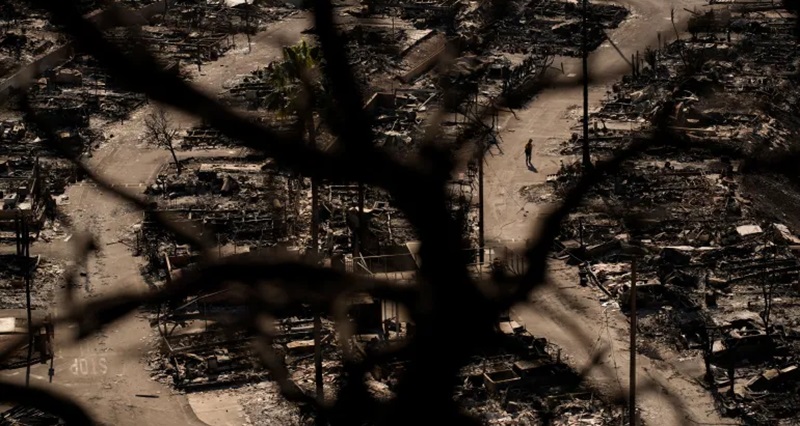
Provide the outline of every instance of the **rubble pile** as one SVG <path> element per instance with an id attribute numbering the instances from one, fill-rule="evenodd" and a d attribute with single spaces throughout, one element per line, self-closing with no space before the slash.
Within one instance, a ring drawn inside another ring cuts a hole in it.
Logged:
<path id="1" fill-rule="evenodd" d="M 795 82 L 797 42 L 794 33 L 794 16 L 765 3 L 765 11 L 756 16 L 731 6 L 696 15 L 690 24 L 692 37 L 634 57 L 635 73 L 619 82 L 599 112 L 591 117 L 590 146 L 597 157 L 607 156 L 639 137 L 649 137 L 651 118 L 665 111 L 676 137 L 697 148 L 679 151 L 668 147 L 648 150 L 642 157 L 625 163 L 619 172 L 595 188 L 562 230 L 559 253 L 568 262 L 579 264 L 587 282 L 601 290 L 603 300 L 614 298 L 627 313 L 631 297 L 631 257 L 637 258 L 637 307 L 640 331 L 648 343 L 659 342 L 706 364 L 706 378 L 726 414 L 743 418 L 749 424 L 790 424 L 796 413 L 800 375 L 795 374 L 800 357 L 797 301 L 800 297 L 797 221 L 794 215 L 798 190 L 794 183 L 765 171 L 742 173 L 740 162 L 702 149 L 706 142 L 720 143 L 747 153 L 780 152 L 794 149 L 792 140 L 798 129 Z M 556 196 L 564 193 L 577 178 L 576 165 L 564 165 L 559 173 L 549 178 Z M 583 139 L 576 135 L 564 145 L 564 154 L 578 154 Z"/>
<path id="2" fill-rule="evenodd" d="M 131 34 L 129 29 L 121 28 L 110 29 L 106 31 L 107 38 L 120 46 L 130 46 L 130 40 L 137 36 L 144 45 L 149 46 L 158 57 L 166 62 L 180 61 L 188 63 L 201 63 L 215 60 L 232 47 L 232 43 L 227 33 L 207 31 L 199 32 L 189 28 L 148 25 L 142 27 L 140 34 Z"/>
<path id="3" fill-rule="evenodd" d="M 259 68 L 251 72 L 250 75 L 238 76 L 226 83 L 227 93 L 224 94 L 226 101 L 233 105 L 245 106 L 250 110 L 262 109 L 266 107 L 266 97 L 270 93 L 271 87 L 268 81 L 270 70 L 269 66 L 265 67 Z"/>
<path id="4" fill-rule="evenodd" d="M 738 190 L 738 176 L 723 178 L 707 165 L 701 182 L 692 182 L 692 171 L 677 176 L 678 169 L 645 172 L 646 168 L 627 165 L 617 182 L 602 186 L 593 196 L 617 205 L 605 206 L 610 212 L 596 212 L 598 204 L 592 203 L 582 208 L 565 229 L 560 243 L 568 260 L 581 263 L 591 283 L 604 292 L 603 298 L 614 297 L 626 312 L 630 303 L 631 255 L 637 256 L 637 308 L 640 316 L 639 329 L 642 336 L 688 353 L 704 356 L 709 362 L 710 373 L 733 362 L 741 382 L 746 382 L 766 368 L 788 368 L 799 357 L 793 342 L 797 327 L 795 303 L 800 297 L 797 281 L 800 263 L 794 248 L 800 240 L 785 224 L 765 221 L 751 206 L 748 194 Z M 762 407 L 764 398 L 743 388 L 730 395 L 724 392 L 727 381 L 714 379 L 730 414 L 756 419 L 755 407 L 761 407 L 760 421 L 766 424 L 781 413 L 777 406 Z M 764 347 L 776 347 L 775 351 L 764 351 Z M 619 220 L 623 208 L 629 212 Z"/>
<path id="5" fill-rule="evenodd" d="M 33 8 L 26 1 L 12 0 L 0 5 L 0 26 L 3 30 L 0 40 L 0 78 L 4 79 L 10 76 L 21 67 L 31 62 L 37 57 L 50 51 L 62 43 L 64 39 L 49 23 L 45 14 Z"/>
<path id="6" fill-rule="evenodd" d="M 230 391 L 239 396 L 238 400 L 245 409 L 245 413 L 248 425 L 259 426 L 283 425 L 288 426 L 310 426 L 314 424 L 314 418 L 304 418 L 303 414 L 298 406 L 286 400 L 280 393 L 277 383 L 271 382 L 262 382 L 257 384 L 247 385 Z"/>
<path id="7" fill-rule="evenodd" d="M 592 392 L 581 385 L 579 375 L 560 360 L 559 350 L 542 339 L 533 336 L 521 325 L 504 316 L 497 324 L 502 343 L 496 347 L 488 348 L 461 369 L 459 376 L 463 384 L 457 386 L 455 397 L 465 410 L 487 425 L 538 425 L 546 421 L 558 425 L 612 425 L 625 424 L 622 409 L 595 397 Z M 278 386 L 272 382 L 263 382 L 224 391 L 239 397 L 250 423 L 267 425 L 279 421 L 283 424 L 306 425 L 312 420 L 302 406 L 288 405 L 279 395 Z M 368 392 L 378 400 L 387 401 L 394 397 L 399 378 L 406 367 L 406 360 L 394 359 L 382 363 L 365 376 Z M 292 378 L 301 388 L 313 393 L 314 384 L 313 347 L 307 346 L 307 356 L 287 357 Z M 322 372 L 327 398 L 335 399 L 338 385 L 338 376 L 341 372 L 341 363 L 330 346 L 326 345 Z M 356 334 L 351 342 L 355 354 L 365 354 L 379 349 L 394 337 L 379 334 Z"/>
<path id="8" fill-rule="evenodd" d="M 100 0 L 76 0 L 76 6 L 82 13 L 87 14 L 102 9 L 108 5 L 107 2 Z M 155 2 L 155 0 L 121 0 L 116 3 L 135 10 L 147 5 Z"/>
<path id="9" fill-rule="evenodd" d="M 150 353 L 150 369 L 156 379 L 170 381 L 172 385 L 185 390 L 192 390 L 258 381 L 269 378 L 268 372 L 260 362 L 252 331 L 231 331 L 228 319 L 247 314 L 247 309 L 240 301 L 229 297 L 223 290 L 213 293 L 204 293 L 183 301 L 175 301 L 164 311 L 159 311 L 155 319 L 161 339 L 160 350 Z M 293 377 L 302 388 L 313 389 L 313 356 L 314 352 L 313 335 L 313 318 L 304 311 L 297 316 L 276 320 L 274 324 L 275 333 L 271 342 L 272 348 L 281 359 L 294 369 Z M 338 370 L 333 365 L 338 356 L 332 352 L 335 342 L 332 323 L 324 320 L 322 333 L 325 344 L 326 373 L 331 379 Z M 312 373 L 307 374 L 310 362 Z"/>
<path id="10" fill-rule="evenodd" d="M 457 387 L 455 398 L 466 411 L 487 425 L 536 425 L 545 423 L 554 424 L 584 424 L 591 425 L 622 424 L 622 410 L 594 397 L 590 391 L 582 386 L 579 375 L 560 360 L 560 351 L 544 339 L 534 337 L 520 324 L 507 317 L 501 317 L 497 325 L 501 343 L 495 347 L 487 348 L 461 369 L 459 376 L 462 384 Z M 401 374 L 403 364 L 401 362 L 382 366 L 371 378 L 387 387 L 383 391 L 386 397 L 392 397 L 397 381 L 397 375 Z"/>
<path id="11" fill-rule="evenodd" d="M 460 24 L 461 34 L 469 34 L 469 28 L 484 27 L 485 31 L 479 34 L 488 51 L 522 54 L 581 56 L 581 35 L 582 9 L 577 2 L 541 0 L 520 0 L 506 3 L 503 7 L 507 9 L 499 20 L 494 12 L 495 3 L 483 2 L 473 14 L 465 15 Z M 591 4 L 588 10 L 589 38 L 588 49 L 592 51 L 605 41 L 605 31 L 615 28 L 628 16 L 628 10 L 621 6 L 606 4 Z"/>
<path id="12" fill-rule="evenodd" d="M 0 296 L 0 309 L 25 309 L 26 303 L 25 269 L 31 270 L 31 306 L 35 309 L 48 309 L 54 301 L 57 288 L 63 287 L 63 274 L 65 269 L 63 265 L 57 261 L 34 257 L 27 260 L 19 257 L 15 255 L 0 255 Z"/>
<path id="13" fill-rule="evenodd" d="M 294 9 L 289 4 L 271 1 L 252 4 L 245 2 L 228 2 L 224 0 L 206 1 L 186 1 L 179 1 L 151 20 L 150 24 L 137 29 L 136 34 L 131 34 L 130 29 L 116 28 L 105 31 L 108 38 L 122 46 L 130 46 L 132 37 L 139 37 L 140 42 L 156 54 L 167 64 L 175 62 L 190 63 L 197 63 L 199 70 L 201 63 L 215 60 L 236 45 L 235 34 L 254 34 L 264 29 L 267 23 L 281 20 L 293 13 Z"/>
<path id="14" fill-rule="evenodd" d="M 15 156 L 0 156 L 0 179 L 5 178 L 33 178 L 33 173 L 31 172 L 37 168 L 40 170 L 38 174 L 48 192 L 52 195 L 57 195 L 63 193 L 68 183 L 74 183 L 78 177 L 76 171 L 75 166 L 67 160 L 42 156 L 38 157 L 30 156 Z"/>
<path id="15" fill-rule="evenodd" d="M 192 127 L 181 133 L 178 143 L 181 149 L 187 150 L 192 149 L 211 149 L 221 147 L 235 148 L 239 144 L 234 140 L 226 136 L 213 127 L 202 123 Z M 256 110 L 255 103 L 252 111 L 240 111 L 243 116 L 256 123 L 267 126 L 274 132 L 290 137 L 299 137 L 297 132 L 303 132 L 295 118 L 274 113 L 274 111 Z M 240 147 L 241 156 L 257 161 L 267 161 L 262 153 Z M 244 106 L 239 104 L 246 96 L 241 96 L 236 101 L 232 95 L 225 99 L 230 105 Z M 328 143 L 324 134 L 319 137 L 321 144 Z"/>
<path id="16" fill-rule="evenodd" d="M 376 135 L 376 144 L 397 158 L 409 161 L 415 159 L 424 136 L 423 125 L 429 109 L 434 107 L 439 96 L 437 90 L 414 89 L 398 94 L 377 92 L 370 100 L 365 108 L 371 111 L 375 117 L 373 129 Z M 321 182 L 320 190 L 323 211 L 320 215 L 320 246 L 335 252 L 350 253 L 354 246 L 354 231 L 358 226 L 358 188 L 356 184 L 333 182 Z M 391 201 L 384 192 L 367 187 L 364 208 L 366 225 L 361 249 L 370 255 L 380 255 L 415 239 L 413 230 L 400 211 L 392 206 Z M 465 234 L 471 239 L 477 239 L 474 199 L 477 195 L 476 172 L 472 169 L 451 182 L 450 187 L 453 214 L 465 216 Z M 234 102 L 246 102 L 249 108 L 262 108 L 269 89 L 266 80 L 270 71 L 266 68 L 257 71 L 232 86 L 230 92 Z M 205 128 L 190 129 L 184 144 L 190 146 L 201 146 L 211 143 L 224 144 L 224 139 L 216 139 L 216 132 Z M 305 197 L 298 198 L 296 215 L 302 242 L 308 239 L 308 225 L 311 220 L 310 199 Z M 323 126 L 316 142 L 323 145 L 332 137 Z M 310 189 L 310 180 L 303 181 L 304 189 Z"/>
<path id="17" fill-rule="evenodd" d="M 366 15 L 384 15 L 397 16 L 404 20 L 412 23 L 417 28 L 425 29 L 438 28 L 449 30 L 448 33 L 453 33 L 455 29 L 454 25 L 456 16 L 460 13 L 464 13 L 468 8 L 468 2 L 456 0 L 442 0 L 422 1 L 404 0 L 400 1 L 375 0 L 367 2 Z"/>
<path id="18" fill-rule="evenodd" d="M 2 210 L 0 210 L 0 239 L 15 239 L 17 235 L 17 220 L 21 218 L 25 221 L 33 232 L 38 232 L 47 218 L 52 216 L 54 212 L 54 203 L 42 173 L 42 169 L 37 161 L 31 161 L 25 158 L 0 157 L 0 196 L 3 200 Z"/>
<path id="19" fill-rule="evenodd" d="M 373 127 L 376 137 L 376 145 L 396 157 L 404 159 L 413 156 L 418 148 L 419 142 L 424 135 L 424 130 L 420 126 L 424 121 L 428 107 L 433 106 L 430 101 L 438 96 L 436 92 L 416 91 L 394 96 L 384 101 L 375 102 L 374 111 L 375 118 Z"/>
<path id="20" fill-rule="evenodd" d="M 258 111 L 260 118 L 273 127 L 277 125 L 278 127 L 289 126 L 295 121 L 290 113 L 278 112 L 269 109 L 269 95 L 275 90 L 277 85 L 286 83 L 282 81 L 273 81 L 277 78 L 281 79 L 275 70 L 282 61 L 273 61 L 266 66 L 257 68 L 246 75 L 239 75 L 235 76 L 223 84 L 224 92 L 220 95 L 229 105 L 245 108 L 250 111 Z"/>
<path id="21" fill-rule="evenodd" d="M 202 31 L 224 32 L 232 35 L 246 33 L 253 34 L 265 30 L 267 24 L 282 20 L 296 11 L 291 3 L 277 0 L 271 0 L 251 2 L 223 0 L 177 0 L 165 14 L 160 17 L 159 23 L 176 27 L 189 28 Z"/>
<path id="22" fill-rule="evenodd" d="M 52 156 L 52 152 L 44 147 L 40 140 L 32 143 L 33 139 L 28 133 L 26 126 L 20 122 L 0 122 L 0 132 L 6 135 L 17 133 L 24 135 L 23 138 L 9 137 L 9 142 L 0 153 L 0 193 L 3 199 L 3 211 L 7 213 L 0 220 L 0 239 L 10 240 L 15 238 L 15 226 L 13 222 L 15 211 L 24 212 L 33 211 L 35 237 L 46 241 L 54 234 L 50 228 L 59 226 L 54 219 L 58 212 L 55 207 L 60 204 L 68 203 L 68 197 L 63 194 L 67 186 L 84 178 L 78 172 L 76 166 L 69 160 Z M 3 132 L 3 129 L 15 131 Z"/>
<path id="23" fill-rule="evenodd" d="M 39 157 L 39 163 L 43 173 L 45 185 L 52 196 L 56 196 L 63 195 L 68 185 L 75 183 L 83 179 L 82 175 L 74 164 L 70 161 L 58 158 Z"/>
<path id="24" fill-rule="evenodd" d="M 9 409 L 0 413 L 0 424 L 7 425 L 26 425 L 30 424 L 58 426 L 68 424 L 58 417 L 35 408 L 22 405 L 16 405 Z"/>
<path id="25" fill-rule="evenodd" d="M 306 182 L 271 168 L 268 163 L 257 163 L 242 159 L 224 158 L 205 158 L 201 160 L 189 160 L 182 163 L 182 172 L 177 174 L 174 163 L 169 165 L 145 191 L 160 206 L 158 211 L 197 228 L 201 232 L 209 235 L 221 244 L 231 244 L 247 248 L 268 247 L 278 244 L 296 244 L 302 235 L 307 235 L 307 223 L 300 217 L 301 207 L 310 202 L 310 189 Z M 142 229 L 140 244 L 160 266 L 163 262 L 162 253 L 175 251 L 175 242 L 165 235 L 159 227 L 152 227 L 146 219 Z"/>
<path id="26" fill-rule="evenodd" d="M 401 52 L 401 43 L 407 38 L 406 31 L 402 29 L 388 29 L 380 27 L 374 27 L 363 25 L 357 25 L 342 32 L 344 41 L 348 44 L 349 61 L 364 88 L 368 88 L 371 91 L 391 89 L 392 85 L 390 79 L 397 65 L 397 59 Z"/>
<path id="27" fill-rule="evenodd" d="M 31 102 L 37 113 L 52 126 L 59 128 L 81 129 L 85 134 L 91 117 L 97 117 L 102 120 L 113 121 L 124 120 L 135 110 L 146 103 L 146 97 L 142 94 L 125 91 L 90 57 L 85 55 L 78 55 L 66 63 L 46 72 L 30 90 Z"/>
<path id="28" fill-rule="evenodd" d="M 391 201 L 385 192 L 366 186 L 364 198 L 364 214 L 360 218 L 358 212 L 358 184 L 329 184 L 322 185 L 323 213 L 321 219 L 321 246 L 335 253 L 352 253 L 360 219 L 365 221 L 360 248 L 363 255 L 380 255 L 390 253 L 397 247 L 402 247 L 408 242 L 416 239 L 415 232 L 401 211 L 391 205 Z"/>
<path id="29" fill-rule="evenodd" d="M 429 112 L 441 107 L 441 91 L 436 89 L 408 89 L 401 94 L 376 96 L 367 108 L 371 110 L 375 117 L 373 128 L 377 145 L 402 161 L 412 161 L 416 159 L 421 145 L 427 136 L 424 125 L 431 116 Z M 449 207 L 454 217 L 463 218 L 464 236 L 469 240 L 477 240 L 477 213 L 474 207 L 477 197 L 477 168 L 472 165 L 448 181 Z M 445 122 L 440 130 L 439 139 L 453 144 L 466 124 L 466 120 L 459 121 L 457 117 L 455 122 Z M 392 212 L 387 218 L 387 230 L 389 239 L 402 244 L 401 240 L 395 237 L 408 238 L 412 236 L 410 228 L 402 234 L 397 233 L 399 223 L 391 221 L 393 216 L 396 220 L 398 212 Z"/>
<path id="30" fill-rule="evenodd" d="M 182 163 L 183 171 L 179 176 L 171 164 L 146 191 L 159 205 L 159 211 L 191 225 L 224 245 L 236 245 L 245 250 L 276 246 L 310 247 L 311 199 L 311 182 L 270 168 L 269 163 L 255 163 L 245 160 L 205 158 Z M 319 247 L 330 253 L 352 253 L 355 230 L 358 226 L 358 186 L 324 182 L 320 184 L 320 219 Z M 389 198 L 381 191 L 366 187 L 364 218 L 366 225 L 361 249 L 370 254 L 381 254 L 385 249 L 400 246 L 414 239 L 413 230 L 400 211 L 390 205 Z M 177 248 L 176 243 L 158 228 L 151 228 L 147 219 L 142 229 L 140 244 L 158 266 L 164 263 L 161 253 L 171 253 Z"/>
<path id="31" fill-rule="evenodd" d="M 257 355 L 253 352 L 251 339 L 242 333 L 230 335 L 214 324 L 197 329 L 192 321 L 180 325 L 168 320 L 164 324 L 171 329 L 170 335 L 164 335 L 164 345 L 168 348 L 163 355 L 167 358 L 151 360 L 151 370 L 155 371 L 155 378 L 160 379 L 171 378 L 171 384 L 183 389 L 193 390 L 211 386 L 217 386 L 263 379 L 266 373 L 257 360 Z M 207 322 L 206 316 L 202 319 Z"/>
<path id="32" fill-rule="evenodd" d="M 210 126 L 196 126 L 186 131 L 180 142 L 181 149 L 193 149 L 212 148 L 218 146 L 233 146 L 234 142 L 221 133 L 216 129 Z"/>

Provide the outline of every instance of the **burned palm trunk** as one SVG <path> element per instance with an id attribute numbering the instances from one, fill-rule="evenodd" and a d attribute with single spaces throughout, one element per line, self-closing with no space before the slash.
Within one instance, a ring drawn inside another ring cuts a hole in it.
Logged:
<path id="1" fill-rule="evenodd" d="M 314 329 L 313 333 L 314 343 L 314 355 L 316 392 L 317 400 L 321 403 L 324 399 L 323 377 L 322 366 L 321 316 L 319 309 L 315 309 L 314 316 Z M 311 244 L 310 249 L 315 263 L 319 257 L 319 196 L 318 179 L 312 176 L 311 180 L 312 202 Z M 311 146 L 316 146 L 316 131 L 313 116 L 313 112 L 309 109 L 305 114 L 304 121 L 307 127 L 308 141 Z M 318 425 L 324 425 L 324 418 L 318 413 L 316 417 Z"/>

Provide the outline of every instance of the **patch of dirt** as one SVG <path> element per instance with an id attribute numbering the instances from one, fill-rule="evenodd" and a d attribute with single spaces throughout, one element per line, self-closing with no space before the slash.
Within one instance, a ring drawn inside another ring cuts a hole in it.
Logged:
<path id="1" fill-rule="evenodd" d="M 523 199 L 529 202 L 551 202 L 554 195 L 552 188 L 546 184 L 534 184 L 530 185 L 526 185 L 520 188 L 519 193 Z"/>

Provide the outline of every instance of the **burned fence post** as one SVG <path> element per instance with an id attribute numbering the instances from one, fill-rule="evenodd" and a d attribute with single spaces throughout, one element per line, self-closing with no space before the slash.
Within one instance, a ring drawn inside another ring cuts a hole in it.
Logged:
<path id="1" fill-rule="evenodd" d="M 713 349 L 713 342 L 710 335 L 707 327 L 705 326 L 703 336 L 703 356 L 705 371 L 705 377 L 708 382 L 713 383 L 714 378 L 712 369 L 711 364 L 711 357 Z"/>
<path id="2" fill-rule="evenodd" d="M 731 397 L 735 397 L 735 357 L 735 353 L 730 357 L 730 361 L 728 369 L 728 376 L 730 384 L 730 388 L 729 392 Z"/>
<path id="3" fill-rule="evenodd" d="M 50 365 L 48 371 L 49 383 L 52 383 L 55 374 L 54 361 L 55 357 L 54 340 L 54 326 L 52 318 L 50 315 L 48 315 L 45 323 L 46 327 L 47 337 L 46 341 L 47 349 L 47 354 L 50 358 Z"/>
<path id="4" fill-rule="evenodd" d="M 633 77 L 636 77 L 637 73 L 635 56 L 632 52 L 631 56 L 631 60 L 632 72 Z"/>

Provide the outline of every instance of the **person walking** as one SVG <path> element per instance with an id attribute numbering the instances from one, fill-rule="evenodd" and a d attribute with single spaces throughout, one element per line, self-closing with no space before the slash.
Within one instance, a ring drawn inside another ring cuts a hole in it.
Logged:
<path id="1" fill-rule="evenodd" d="M 533 143 L 532 139 L 529 139 L 529 140 L 525 146 L 525 150 L 526 164 L 528 166 L 532 166 L 531 159 L 532 155 Z"/>

